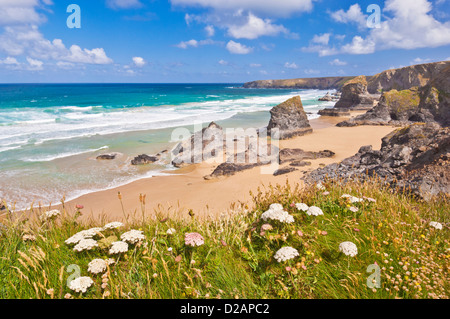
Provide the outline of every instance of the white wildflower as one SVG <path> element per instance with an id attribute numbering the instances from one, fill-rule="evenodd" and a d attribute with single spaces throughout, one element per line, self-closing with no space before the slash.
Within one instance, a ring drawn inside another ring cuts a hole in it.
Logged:
<path id="1" fill-rule="evenodd" d="M 303 203 L 296 203 L 295 205 L 297 209 L 305 212 L 309 209 L 309 206 Z"/>
<path id="2" fill-rule="evenodd" d="M 83 235 L 84 234 L 77 233 L 65 241 L 65 243 L 69 245 L 73 244 L 77 244 L 82 240 L 87 238 Z"/>
<path id="3" fill-rule="evenodd" d="M 78 244 L 81 240 L 86 239 L 91 239 L 103 230 L 102 228 L 96 227 L 97 228 L 93 228 L 86 230 L 81 231 L 77 233 L 65 241 L 65 243 L 69 245 L 72 244 Z"/>
<path id="4" fill-rule="evenodd" d="M 326 190 L 326 188 L 322 185 L 323 184 L 319 182 L 319 183 L 316 184 L 316 188 L 319 190 Z"/>
<path id="5" fill-rule="evenodd" d="M 122 241 L 127 242 L 131 244 L 135 244 L 136 243 L 144 240 L 145 238 L 145 234 L 144 236 L 143 231 L 135 230 L 131 230 L 121 235 L 121 237 Z"/>
<path id="6" fill-rule="evenodd" d="M 117 254 L 124 253 L 128 251 L 128 245 L 126 242 L 120 241 L 115 241 L 117 242 L 113 242 L 109 251 L 109 254 Z"/>
<path id="7" fill-rule="evenodd" d="M 315 216 L 324 215 L 322 210 L 318 207 L 314 206 L 310 206 L 306 213 L 306 214 L 312 216 L 310 215 Z"/>
<path id="8" fill-rule="evenodd" d="M 354 203 L 361 202 L 364 200 L 362 199 L 348 194 L 344 194 L 340 197 L 342 198 L 346 198 L 351 202 L 349 203 Z"/>
<path id="9" fill-rule="evenodd" d="M 90 250 L 94 248 L 94 247 L 98 247 L 98 243 L 95 240 L 91 239 L 83 239 L 78 242 L 78 244 L 72 250 L 80 252 L 86 250 Z"/>
<path id="10" fill-rule="evenodd" d="M 62 213 L 58 210 L 53 210 L 45 212 L 43 216 L 40 217 L 44 220 L 46 220 L 50 219 L 55 218 L 61 214 Z"/>
<path id="11" fill-rule="evenodd" d="M 70 282 L 69 284 L 69 288 L 74 291 L 78 293 L 85 293 L 89 287 L 91 287 L 94 282 L 93 281 L 90 277 L 78 277 Z"/>
<path id="12" fill-rule="evenodd" d="M 166 233 L 168 234 L 166 235 L 172 235 L 176 233 L 176 230 L 173 228 L 169 228 L 171 229 L 168 229 Z"/>
<path id="13" fill-rule="evenodd" d="M 430 226 L 440 230 L 442 230 L 443 227 L 441 223 L 433 221 L 432 220 L 429 224 Z"/>
<path id="14" fill-rule="evenodd" d="M 345 255 L 353 257 L 357 255 L 358 251 L 357 246 L 353 243 L 348 241 L 346 242 L 342 242 L 339 246 L 339 251 L 345 254 Z"/>
<path id="15" fill-rule="evenodd" d="M 124 224 L 120 222 L 112 222 L 107 224 L 102 228 L 105 230 L 110 230 L 119 228 L 124 226 Z"/>
<path id="16" fill-rule="evenodd" d="M 107 261 L 106 261 L 102 259 L 93 259 L 88 265 L 88 272 L 95 274 L 97 274 L 105 272 L 107 268 Z"/>
<path id="17" fill-rule="evenodd" d="M 299 252 L 294 248 L 290 247 L 284 247 L 280 249 L 279 249 L 274 256 L 274 258 L 279 262 L 283 262 L 294 258 L 298 256 L 299 256 Z"/>
<path id="18" fill-rule="evenodd" d="M 355 213 L 359 211 L 360 210 L 356 207 L 353 206 L 349 208 L 349 210 Z"/>
<path id="19" fill-rule="evenodd" d="M 261 215 L 262 220 L 266 221 L 268 219 L 273 220 L 277 220 L 282 223 L 293 223 L 294 221 L 294 217 L 284 210 L 282 205 L 278 204 L 272 204 L 269 209 Z"/>
<path id="20" fill-rule="evenodd" d="M 377 201 L 375 199 L 368 197 L 363 196 L 363 199 L 369 202 L 375 203 Z"/>

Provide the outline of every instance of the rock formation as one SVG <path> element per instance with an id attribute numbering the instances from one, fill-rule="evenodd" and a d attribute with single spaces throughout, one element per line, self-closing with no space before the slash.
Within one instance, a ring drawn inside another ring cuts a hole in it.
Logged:
<path id="1" fill-rule="evenodd" d="M 114 160 L 116 158 L 117 154 L 104 154 L 97 156 L 96 160 Z"/>
<path id="2" fill-rule="evenodd" d="M 267 130 L 269 135 L 272 133 L 272 129 L 276 128 L 279 129 L 280 139 L 286 139 L 307 134 L 312 132 L 307 115 L 304 110 L 300 96 L 296 96 L 276 106 L 270 111 L 271 117 Z"/>
<path id="3" fill-rule="evenodd" d="M 305 180 L 315 182 L 322 181 L 327 178 L 334 179 L 364 179 L 370 176 L 379 176 L 391 185 L 407 190 L 418 196 L 427 200 L 434 196 L 441 194 L 450 195 L 450 173 L 448 169 L 450 162 L 450 128 L 443 128 L 434 122 L 425 124 L 414 124 L 398 130 L 384 137 L 382 141 L 381 151 L 374 151 L 371 146 L 362 147 L 357 154 L 338 163 L 332 164 L 314 171 L 307 176 Z"/>
<path id="4" fill-rule="evenodd" d="M 153 163 L 158 161 L 160 157 L 156 156 L 151 156 L 144 154 L 143 154 L 134 158 L 131 162 L 132 165 L 144 165 Z"/>
<path id="5" fill-rule="evenodd" d="M 375 125 L 406 125 L 415 122 L 435 122 L 448 127 L 450 123 L 450 66 L 440 71 L 439 74 L 434 74 L 434 78 L 423 87 L 419 88 L 416 87 L 404 90 L 398 91 L 394 89 L 383 93 L 379 103 L 365 114 L 358 116 L 353 119 L 339 123 L 338 126 Z"/>

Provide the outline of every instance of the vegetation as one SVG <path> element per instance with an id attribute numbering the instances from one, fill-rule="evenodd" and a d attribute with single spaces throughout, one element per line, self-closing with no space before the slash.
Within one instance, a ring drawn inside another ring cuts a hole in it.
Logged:
<path id="1" fill-rule="evenodd" d="M 125 216 L 123 228 L 97 229 L 92 236 L 100 246 L 78 252 L 64 242 L 80 231 L 101 226 L 90 221 L 80 222 L 81 207 L 75 212 L 61 211 L 60 215 L 35 209 L 34 214 L 45 218 L 12 218 L 12 213 L 2 223 L 0 242 L 0 298 L 263 298 L 448 298 L 450 294 L 449 279 L 449 203 L 446 197 L 425 203 L 383 186 L 381 181 L 373 180 L 362 183 L 335 183 L 330 181 L 321 185 L 302 188 L 285 185 L 270 186 L 253 194 L 255 208 L 224 213 L 215 219 L 199 220 L 193 212 L 157 212 L 154 218 Z M 129 251 L 115 255 L 109 255 L 110 245 L 131 229 L 140 230 L 146 239 L 129 244 Z M 285 213 L 293 217 L 294 222 L 286 223 L 275 220 L 262 220 L 261 216 L 274 203 L 281 204 Z M 94 283 L 84 293 L 71 291 L 68 285 L 77 275 L 91 277 Z M 93 259 L 115 259 L 102 273 L 94 274 L 88 272 L 88 265 Z M 281 247 L 291 247 L 298 251 L 298 255 L 279 263 L 274 257 Z M 342 242 L 354 242 L 358 251 L 356 257 L 347 256 L 338 249 Z M 308 215 L 297 203 L 320 208 L 324 215 Z M 197 233 L 205 240 L 194 246 L 188 244 L 186 233 Z M 374 269 L 380 268 L 380 287 L 376 287 L 377 279 Z M 145 209 L 145 197 L 141 196 L 142 205 Z"/>

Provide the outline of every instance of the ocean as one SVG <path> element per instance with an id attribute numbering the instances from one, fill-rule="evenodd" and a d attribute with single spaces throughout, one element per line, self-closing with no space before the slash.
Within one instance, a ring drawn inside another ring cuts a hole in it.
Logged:
<path id="1" fill-rule="evenodd" d="M 167 174 L 172 170 L 169 159 L 150 165 L 137 167 L 130 165 L 131 159 L 140 154 L 154 154 L 172 147 L 171 135 L 174 128 L 185 127 L 192 131 L 195 123 L 207 124 L 214 121 L 225 127 L 245 128 L 266 126 L 270 118 L 269 109 L 295 95 L 301 95 L 305 110 L 311 119 L 318 117 L 317 112 L 321 109 L 331 106 L 335 103 L 316 101 L 327 91 L 313 90 L 266 89 L 244 89 L 241 84 L 228 84 L 0 84 L 0 198 L 15 204 L 17 209 L 23 209 L 32 205 L 58 204 L 62 198 L 69 200 L 87 193 L 115 187 L 143 178 Z M 114 161 L 99 161 L 95 158 L 101 154 L 114 152 L 119 154 Z"/>

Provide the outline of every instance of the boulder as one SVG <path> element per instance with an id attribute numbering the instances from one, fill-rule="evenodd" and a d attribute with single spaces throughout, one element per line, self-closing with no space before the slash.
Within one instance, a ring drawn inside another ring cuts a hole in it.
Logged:
<path id="1" fill-rule="evenodd" d="M 279 129 L 280 139 L 286 139 L 311 133 L 312 131 L 307 115 L 304 110 L 300 96 L 296 96 L 276 106 L 270 111 L 271 117 L 269 124 L 267 128 L 268 134 L 271 134 L 273 129 L 275 128 Z"/>
<path id="2" fill-rule="evenodd" d="M 151 156 L 144 154 L 143 154 L 134 158 L 131 162 L 132 165 L 144 165 L 156 162 L 160 159 L 159 158 L 158 156 Z"/>
<path id="3" fill-rule="evenodd" d="M 297 169 L 293 167 L 287 167 L 289 168 L 284 168 L 276 170 L 273 174 L 275 176 L 277 176 L 287 174 L 294 171 L 297 171 Z"/>
<path id="4" fill-rule="evenodd" d="M 365 76 L 359 76 L 347 82 L 342 89 L 342 93 L 341 97 L 337 103 L 336 102 L 335 108 L 340 109 L 344 109 L 361 110 L 372 108 L 377 99 L 376 100 L 376 96 L 369 94 L 367 87 L 367 80 Z"/>

